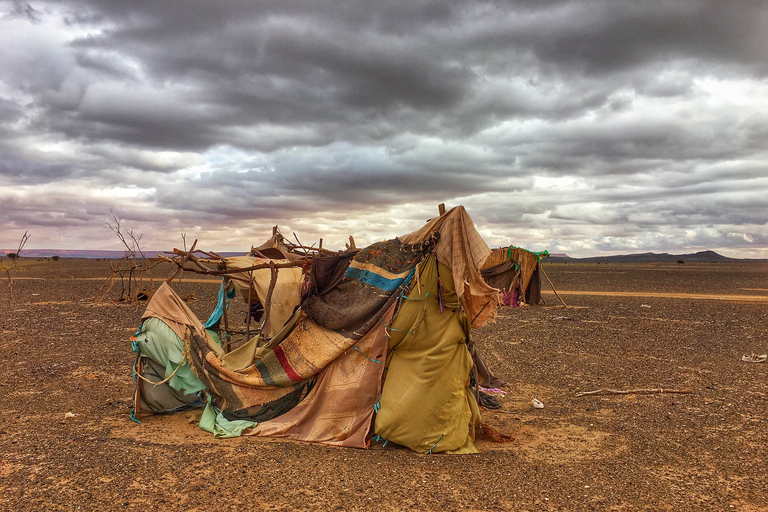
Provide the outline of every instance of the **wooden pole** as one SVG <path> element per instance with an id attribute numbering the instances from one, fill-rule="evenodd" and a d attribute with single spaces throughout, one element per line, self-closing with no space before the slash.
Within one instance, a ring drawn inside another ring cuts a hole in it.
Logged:
<path id="1" fill-rule="evenodd" d="M 250 333 L 252 298 L 252 292 L 254 284 L 253 283 L 253 274 L 250 270 L 248 274 L 249 278 L 248 298 L 247 311 L 246 339 L 246 341 L 250 340 Z"/>
<path id="2" fill-rule="evenodd" d="M 471 355 L 473 364 L 472 369 L 475 382 L 475 397 L 478 409 L 481 407 L 480 402 L 480 391 L 479 374 L 476 362 L 476 348 L 474 344 L 470 338 L 470 343 L 472 343 Z M 472 433 L 472 438 L 473 442 L 476 441 L 476 429 L 473 424 Z"/>
<path id="3" fill-rule="evenodd" d="M 441 216 L 446 213 L 445 203 L 440 203 L 438 206 L 439 215 Z"/>
<path id="4" fill-rule="evenodd" d="M 277 266 L 273 263 L 271 267 L 271 274 L 270 283 L 265 301 L 264 308 L 264 317 L 261 326 L 262 337 L 264 332 L 265 327 L 271 307 L 271 302 L 274 289 L 277 281 L 278 273 Z"/>
<path id="5" fill-rule="evenodd" d="M 193 252 L 198 241 L 197 238 L 193 244 L 190 251 L 186 252 L 181 262 L 177 262 L 178 268 L 167 278 L 166 282 L 170 285 L 170 284 L 179 272 L 181 272 L 185 263 L 193 256 Z"/>
<path id="6" fill-rule="evenodd" d="M 556 296 L 560 301 L 563 305 L 563 306 L 567 308 L 568 307 L 567 305 L 557 292 L 552 282 L 543 268 L 543 266 L 540 262 L 539 266 L 541 271 L 549 283 L 552 288 L 552 289 Z"/>
<path id="7" fill-rule="evenodd" d="M 223 332 L 226 334 L 227 338 L 226 348 L 226 352 L 229 352 L 231 349 L 231 338 L 229 334 L 228 318 L 227 309 L 228 302 L 227 291 L 228 286 L 224 288 L 224 301 L 223 316 L 224 328 Z M 219 327 L 220 339 L 221 337 L 222 329 Z"/>

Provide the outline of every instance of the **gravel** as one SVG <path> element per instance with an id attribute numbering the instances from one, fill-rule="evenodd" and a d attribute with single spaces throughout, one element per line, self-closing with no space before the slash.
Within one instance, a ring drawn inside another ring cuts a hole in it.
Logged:
<path id="1" fill-rule="evenodd" d="M 497 322 L 472 333 L 491 370 L 510 383 L 500 411 L 483 411 L 483 421 L 516 439 L 508 444 L 479 441 L 480 455 L 420 455 L 398 447 L 357 450 L 253 437 L 219 440 L 199 429 L 191 413 L 151 417 L 139 425 L 128 418 L 132 392 L 130 335 L 137 329 L 145 304 L 92 303 L 109 272 L 108 260 L 22 260 L 11 291 L 4 279 L 0 299 L 0 345 L 4 370 L 0 375 L 0 510 L 405 510 L 763 510 L 768 500 L 768 388 L 768 364 L 741 363 L 742 354 L 768 352 L 768 265 L 756 263 L 710 264 L 544 264 L 569 308 L 562 307 L 552 293 L 544 293 L 548 306 L 503 309 Z M 196 293 L 189 306 L 204 320 L 212 309 L 218 289 L 215 283 L 184 277 L 181 294 Z M 691 389 L 691 394 L 574 395 L 601 388 L 626 389 L 650 388 Z M 163 278 L 170 269 L 161 265 L 152 271 Z M 535 395 L 545 405 L 536 410 L 530 402 Z M 698 294 L 706 297 L 668 297 L 664 294 Z M 119 296 L 119 283 L 108 296 Z"/>

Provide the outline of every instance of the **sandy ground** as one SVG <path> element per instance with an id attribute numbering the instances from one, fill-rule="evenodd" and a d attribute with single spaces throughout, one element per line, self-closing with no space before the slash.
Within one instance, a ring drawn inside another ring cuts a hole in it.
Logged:
<path id="1" fill-rule="evenodd" d="M 480 455 L 419 455 L 402 448 L 357 450 L 258 438 L 218 440 L 198 428 L 193 413 L 151 417 L 139 425 L 127 418 L 132 390 L 130 336 L 136 330 L 144 305 L 92 304 L 109 263 L 85 260 L 23 261 L 10 299 L 6 280 L 0 281 L 0 348 L 4 370 L 0 375 L 0 510 L 351 510 L 768 510 L 768 365 L 740 362 L 742 354 L 768 352 L 768 264 L 633 265 L 549 264 L 544 267 L 569 307 L 563 308 L 551 292 L 544 295 L 548 306 L 504 309 L 497 322 L 473 333 L 491 369 L 511 385 L 499 411 L 483 411 L 483 421 L 516 438 L 511 444 L 479 443 Z M 189 304 L 198 315 L 207 319 L 217 291 L 216 284 L 184 279 L 181 294 L 195 293 L 198 299 Z M 646 388 L 690 389 L 692 394 L 575 395 L 600 388 L 629 389 Z M 545 404 L 544 410 L 531 407 L 533 395 Z M 167 276 L 159 266 L 154 274 Z"/>

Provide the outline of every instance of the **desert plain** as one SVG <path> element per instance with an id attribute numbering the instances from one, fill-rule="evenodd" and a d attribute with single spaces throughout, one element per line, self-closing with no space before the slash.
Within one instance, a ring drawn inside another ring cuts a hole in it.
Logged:
<path id="1" fill-rule="evenodd" d="M 11 289 L 4 274 L 0 283 L 0 509 L 11 511 L 129 510 L 218 511 L 263 510 L 641 510 L 768 510 L 768 363 L 742 362 L 742 355 L 768 353 L 768 264 L 752 262 L 661 264 L 544 263 L 544 268 L 568 307 L 563 306 L 544 280 L 546 305 L 502 309 L 496 322 L 471 333 L 492 372 L 509 382 L 499 410 L 483 411 L 483 422 L 515 438 L 509 443 L 478 441 L 479 455 L 421 455 L 402 448 L 373 443 L 368 451 L 253 437 L 218 439 L 200 429 L 194 413 L 146 417 L 140 425 L 129 418 L 133 386 L 130 336 L 136 331 L 146 303 L 94 302 L 109 273 L 110 262 L 80 259 L 20 260 Z M 204 320 L 215 304 L 218 281 L 184 275 L 179 286 L 182 294 L 196 294 L 188 305 Z M 576 394 L 601 389 L 691 391 L 687 393 Z M 171 273 L 169 266 L 153 269 L 157 284 Z M 544 404 L 543 410 L 532 407 L 533 396 Z M 116 298 L 119 285 L 106 298 Z"/>

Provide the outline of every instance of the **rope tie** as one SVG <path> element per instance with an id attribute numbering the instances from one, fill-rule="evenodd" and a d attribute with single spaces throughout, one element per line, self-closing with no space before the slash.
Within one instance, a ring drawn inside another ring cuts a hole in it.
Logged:
<path id="1" fill-rule="evenodd" d="M 364 357 L 370 361 L 375 363 L 382 364 L 382 362 L 378 360 L 371 358 L 368 356 L 360 349 L 356 346 L 354 346 L 352 347 L 364 356 Z"/>
<path id="2" fill-rule="evenodd" d="M 431 454 L 436 446 L 437 446 L 444 436 L 444 434 L 441 434 L 440 438 L 437 441 L 430 449 L 428 453 Z"/>
<path id="3" fill-rule="evenodd" d="M 381 435 L 376 434 L 371 437 L 371 439 L 377 442 L 381 442 L 383 440 L 384 442 L 382 447 L 386 447 L 387 442 L 388 444 L 388 439 L 385 439 L 380 436 Z"/>
<path id="4" fill-rule="evenodd" d="M 379 321 L 380 322 L 384 325 L 385 329 L 389 329 L 390 331 L 407 332 L 410 334 L 415 336 L 415 334 L 409 330 L 404 330 L 393 328 L 388 325 L 383 321 L 381 317 L 380 316 Z"/>
<path id="5" fill-rule="evenodd" d="M 136 372 L 136 364 L 138 360 L 139 355 L 134 363 L 134 368 L 132 369 L 134 376 L 134 381 L 136 377 L 137 377 L 146 382 L 152 384 L 154 388 L 159 385 L 167 382 L 175 375 L 178 370 L 184 363 L 187 357 L 185 352 L 184 356 L 178 365 L 170 375 L 164 379 L 156 383 L 144 377 L 140 374 Z"/>
<path id="6" fill-rule="evenodd" d="M 416 301 L 424 300 L 429 296 L 429 292 L 427 292 L 427 293 L 424 297 L 418 298 L 411 298 L 403 294 L 401 297 L 407 300 L 411 300 Z"/>

